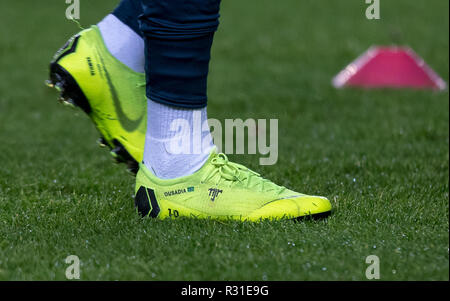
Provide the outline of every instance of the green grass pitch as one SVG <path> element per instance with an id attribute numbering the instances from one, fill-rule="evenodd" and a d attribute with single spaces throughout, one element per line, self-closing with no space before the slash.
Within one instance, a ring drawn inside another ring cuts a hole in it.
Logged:
<path id="1" fill-rule="evenodd" d="M 0 280 L 65 280 L 66 256 L 73 254 L 81 259 L 81 280 L 365 280 L 366 256 L 377 255 L 380 259 L 381 280 L 449 280 L 449 93 L 445 92 L 398 90 L 335 90 L 329 82 L 339 70 L 372 45 L 408 44 L 448 82 L 449 78 L 449 2 L 445 0 L 414 1 L 406 0 L 381 1 L 381 20 L 366 20 L 364 1 L 298 0 L 226 0 L 222 2 L 221 25 L 215 39 L 209 84 L 209 117 L 222 120 L 226 118 L 279 118 L 279 160 L 275 166 L 258 166 L 258 156 L 230 156 L 236 161 L 248 165 L 274 181 L 302 192 L 328 196 L 334 207 L 334 214 L 326 220 L 300 222 L 264 222 L 259 224 L 187 220 L 163 221 L 138 218 L 133 206 L 134 178 L 120 165 L 113 164 L 109 154 L 96 146 L 97 132 L 81 110 L 71 110 L 57 104 L 56 93 L 43 85 L 49 60 L 67 38 L 78 31 L 77 25 L 65 19 L 65 1 L 0 1 L 0 56 Z M 81 24 L 86 27 L 97 22 L 115 7 L 117 1 L 81 1 Z"/>

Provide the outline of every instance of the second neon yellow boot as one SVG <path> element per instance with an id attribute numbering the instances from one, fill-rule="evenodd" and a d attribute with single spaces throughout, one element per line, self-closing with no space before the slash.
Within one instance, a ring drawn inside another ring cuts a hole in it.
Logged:
<path id="1" fill-rule="evenodd" d="M 261 177 L 260 175 L 242 165 L 230 162 L 225 154 L 218 153 L 213 149 L 209 158 L 200 170 L 189 176 L 167 180 L 158 178 L 141 162 L 139 171 L 136 177 L 135 204 L 140 215 L 161 219 L 182 217 L 204 219 L 233 220 L 257 222 L 263 220 L 297 219 L 306 216 L 327 216 L 331 211 L 331 203 L 327 198 L 318 196 L 311 196 L 295 192 Z"/>

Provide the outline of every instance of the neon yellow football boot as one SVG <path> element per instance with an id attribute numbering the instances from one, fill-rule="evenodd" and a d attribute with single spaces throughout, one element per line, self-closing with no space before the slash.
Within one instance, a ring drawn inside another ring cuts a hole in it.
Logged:
<path id="1" fill-rule="evenodd" d="M 142 161 L 145 139 L 147 108 L 145 92 L 145 74 L 134 71 L 113 57 L 107 49 L 97 26 L 94 25 L 72 37 L 55 55 L 50 65 L 50 80 L 46 81 L 48 86 L 56 88 L 60 93 L 60 100 L 65 104 L 81 108 L 91 119 L 102 136 L 99 141 L 101 146 L 109 146 L 112 155 L 117 162 L 127 163 L 129 170 L 136 173 L 138 169 L 138 162 Z"/>
<path id="2" fill-rule="evenodd" d="M 295 219 L 307 216 L 315 217 L 328 215 L 331 211 L 331 204 L 329 200 L 323 197 L 306 195 L 298 193 L 277 185 L 242 165 L 230 162 L 226 156 L 213 150 L 209 158 L 202 168 L 192 175 L 175 179 L 166 180 L 158 178 L 141 163 L 136 178 L 136 188 L 135 205 L 141 216 L 149 216 L 160 219 L 184 217 L 208 219 L 251 221 L 289 219 Z"/>

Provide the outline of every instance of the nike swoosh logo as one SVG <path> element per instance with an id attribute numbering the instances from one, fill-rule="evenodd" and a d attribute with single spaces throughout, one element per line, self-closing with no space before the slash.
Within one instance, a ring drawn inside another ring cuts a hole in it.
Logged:
<path id="1" fill-rule="evenodd" d="M 110 76 L 106 68 L 103 60 L 100 55 L 99 55 L 104 71 L 110 91 L 112 96 L 115 109 L 118 116 L 118 119 L 122 127 L 128 132 L 133 132 L 138 128 L 142 121 L 145 115 L 144 111 L 141 116 L 137 119 L 130 119 L 125 113 L 123 109 L 119 99 L 118 94 L 113 84 Z"/>

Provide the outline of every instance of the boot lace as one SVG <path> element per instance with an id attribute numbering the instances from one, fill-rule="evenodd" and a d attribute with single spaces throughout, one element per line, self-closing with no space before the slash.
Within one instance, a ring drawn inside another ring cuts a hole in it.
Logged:
<path id="1" fill-rule="evenodd" d="M 216 179 L 215 185 L 217 185 L 223 181 L 227 182 L 229 187 L 230 187 L 239 183 L 245 188 L 253 188 L 261 192 L 275 191 L 278 195 L 287 189 L 286 188 L 275 184 L 269 180 L 262 178 L 259 173 L 257 173 L 242 165 L 237 163 L 230 162 L 227 156 L 222 153 L 214 155 L 210 162 L 213 167 L 203 177 L 201 181 L 203 183 L 215 177 Z M 215 176 L 219 174 L 219 178 Z"/>

